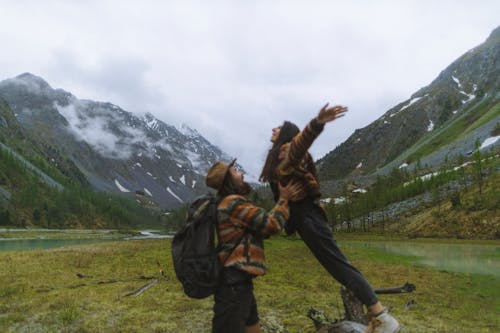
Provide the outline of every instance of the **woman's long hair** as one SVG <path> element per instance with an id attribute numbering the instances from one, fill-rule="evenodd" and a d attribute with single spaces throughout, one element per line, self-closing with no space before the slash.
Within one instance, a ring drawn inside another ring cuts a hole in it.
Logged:
<path id="1" fill-rule="evenodd" d="M 276 182 L 277 180 L 276 169 L 278 165 L 279 161 L 279 156 L 280 148 L 282 145 L 292 141 L 292 140 L 300 131 L 298 127 L 294 124 L 286 120 L 281 127 L 279 135 L 268 152 L 265 163 L 260 176 L 259 180 L 263 182 Z"/>

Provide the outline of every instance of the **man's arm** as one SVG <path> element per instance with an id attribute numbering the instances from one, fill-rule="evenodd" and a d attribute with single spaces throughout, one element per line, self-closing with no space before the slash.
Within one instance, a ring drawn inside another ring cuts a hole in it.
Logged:
<path id="1" fill-rule="evenodd" d="M 231 223 L 239 227 L 240 230 L 248 229 L 252 233 L 260 235 L 264 237 L 271 235 L 280 233 L 284 224 L 289 216 L 288 200 L 280 198 L 274 207 L 268 212 L 265 209 L 255 206 L 251 201 L 240 195 L 230 195 L 222 200 L 218 207 L 220 214 L 225 214 Z M 221 237 L 225 238 L 222 231 Z M 231 239 L 233 236 L 228 235 Z"/>

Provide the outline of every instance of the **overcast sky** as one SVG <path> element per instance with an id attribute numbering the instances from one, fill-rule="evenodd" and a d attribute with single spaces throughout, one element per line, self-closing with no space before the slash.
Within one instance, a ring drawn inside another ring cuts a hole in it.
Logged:
<path id="1" fill-rule="evenodd" d="M 302 128 L 326 102 L 348 106 L 350 110 L 345 117 L 328 126 L 311 150 L 315 158 L 320 158 L 344 141 L 358 128 L 365 127 L 396 104 L 404 101 L 420 88 L 429 84 L 439 73 L 465 52 L 483 42 L 500 22 L 500 0 L 463 0 L 437 1 L 433 0 L 323 1 L 261 1 L 257 0 L 197 1 L 184 0 L 174 1 L 101 1 L 0 0 L 0 80 L 28 72 L 42 77 L 53 87 L 69 91 L 79 98 L 111 102 L 130 112 L 138 113 L 149 112 L 170 125 L 187 124 L 230 155 L 239 158 L 239 163 L 251 173 L 258 175 L 270 142 L 271 129 L 288 119 Z"/>

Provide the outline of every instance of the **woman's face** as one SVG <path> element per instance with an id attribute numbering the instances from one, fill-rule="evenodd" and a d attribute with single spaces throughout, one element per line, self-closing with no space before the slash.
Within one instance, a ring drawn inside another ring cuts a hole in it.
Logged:
<path id="1" fill-rule="evenodd" d="M 273 128 L 272 131 L 271 142 L 275 143 L 278 138 L 280 133 L 281 127 L 280 125 L 279 127 Z"/>

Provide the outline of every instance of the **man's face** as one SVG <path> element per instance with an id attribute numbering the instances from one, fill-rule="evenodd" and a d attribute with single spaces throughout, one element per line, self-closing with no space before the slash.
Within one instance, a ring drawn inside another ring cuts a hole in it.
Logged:
<path id="1" fill-rule="evenodd" d="M 244 176 L 243 172 L 232 166 L 229 170 L 230 175 L 234 181 L 235 185 L 238 186 L 242 186 L 244 183 Z"/>

